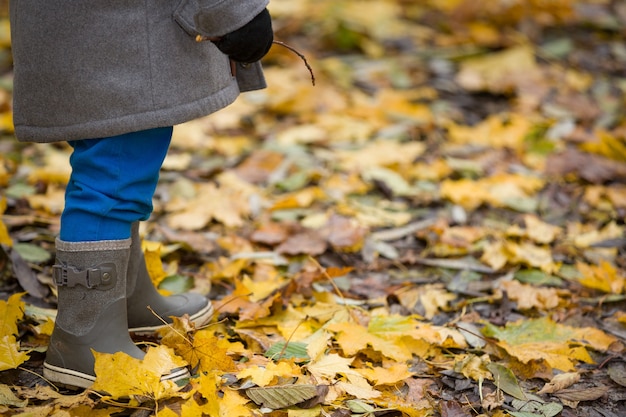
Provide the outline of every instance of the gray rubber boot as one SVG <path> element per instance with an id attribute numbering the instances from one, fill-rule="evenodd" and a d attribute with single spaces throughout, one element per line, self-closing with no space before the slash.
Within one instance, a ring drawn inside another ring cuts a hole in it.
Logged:
<path id="1" fill-rule="evenodd" d="M 93 350 L 104 353 L 124 352 L 135 358 L 142 359 L 146 354 L 132 342 L 127 328 L 126 293 L 126 273 L 130 248 L 131 239 L 88 242 L 65 242 L 57 239 L 56 244 L 57 257 L 56 264 L 53 268 L 53 277 L 58 287 L 58 312 L 44 364 L 44 377 L 57 384 L 77 388 L 89 388 L 95 380 Z M 186 367 L 174 370 L 163 378 L 175 381 L 190 376 Z"/>
<path id="2" fill-rule="evenodd" d="M 199 327 L 209 322 L 214 313 L 210 300 L 200 294 L 190 293 L 178 294 L 170 296 L 162 296 L 154 286 L 147 270 L 145 259 L 141 246 L 141 240 L 139 234 L 139 222 L 134 222 L 131 229 L 131 241 L 130 258 L 128 268 L 127 299 L 128 325 L 129 331 L 138 334 L 147 334 L 155 332 L 166 325 L 161 319 L 168 323 L 172 322 L 171 317 L 179 317 L 188 314 L 192 322 Z"/>

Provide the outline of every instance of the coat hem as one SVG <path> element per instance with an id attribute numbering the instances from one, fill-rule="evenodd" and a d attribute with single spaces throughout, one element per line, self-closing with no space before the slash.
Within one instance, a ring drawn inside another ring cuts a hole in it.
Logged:
<path id="1" fill-rule="evenodd" d="M 25 142 L 45 143 L 110 137 L 132 132 L 161 127 L 177 125 L 194 119 L 206 116 L 219 110 L 234 102 L 240 92 L 239 88 L 235 82 L 216 94 L 193 102 L 166 108 L 109 119 L 92 121 L 85 123 L 66 126 L 49 126 L 15 125 L 15 135 L 18 141 Z"/>

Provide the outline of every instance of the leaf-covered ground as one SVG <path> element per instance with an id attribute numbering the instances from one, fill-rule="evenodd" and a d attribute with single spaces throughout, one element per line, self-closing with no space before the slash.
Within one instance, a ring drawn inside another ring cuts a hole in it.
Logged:
<path id="1" fill-rule="evenodd" d="M 20 144 L 11 136 L 11 72 L 8 22 L 0 22 L 0 129 L 0 244 L 0 337 L 0 413 L 9 416 L 157 415 L 162 416 L 416 416 L 612 417 L 626 415 L 626 241 L 624 221 L 626 201 L 626 3 L 618 0 L 494 0 L 488 3 L 469 0 L 271 0 L 276 37 L 305 55 L 315 78 L 315 87 L 304 61 L 287 48 L 276 44 L 265 61 L 268 89 L 244 95 L 234 105 L 207 118 L 176 127 L 175 136 L 155 198 L 155 215 L 141 227 L 152 276 L 164 291 L 194 290 L 211 296 L 218 312 L 211 326 L 195 330 L 183 319 L 157 337 L 145 341 L 149 354 L 142 363 L 121 357 L 99 356 L 97 389 L 111 396 L 60 390 L 41 378 L 41 366 L 54 315 L 55 294 L 49 277 L 67 173 L 68 146 Z M 192 365 L 196 374 L 185 387 L 162 385 L 155 370 L 183 360 Z"/>

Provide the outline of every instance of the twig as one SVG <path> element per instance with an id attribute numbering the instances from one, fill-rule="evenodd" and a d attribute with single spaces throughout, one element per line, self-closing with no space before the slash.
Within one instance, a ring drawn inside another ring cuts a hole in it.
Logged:
<path id="1" fill-rule="evenodd" d="M 314 73 L 305 56 L 293 47 L 281 41 L 274 40 L 273 43 L 284 47 L 288 49 L 294 53 L 301 58 L 309 72 L 311 76 L 312 85 L 315 86 L 316 82 L 315 76 Z"/>
<path id="2" fill-rule="evenodd" d="M 312 85 L 315 86 L 316 82 L 315 76 L 312 68 L 309 64 L 305 56 L 293 47 L 281 41 L 273 40 L 273 44 L 279 45 L 286 48 L 296 54 L 304 63 L 309 72 L 311 77 Z M 200 42 L 207 41 L 216 42 L 220 40 L 220 37 L 207 37 L 199 34 L 195 37 L 196 42 Z"/>

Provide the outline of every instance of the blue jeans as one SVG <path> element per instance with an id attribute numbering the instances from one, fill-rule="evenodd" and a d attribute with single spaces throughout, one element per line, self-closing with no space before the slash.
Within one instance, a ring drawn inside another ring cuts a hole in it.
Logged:
<path id="1" fill-rule="evenodd" d="M 152 200 L 158 181 L 160 169 L 170 144 L 173 127 L 165 127 L 129 133 L 113 137 L 73 141 L 69 142 L 74 149 L 70 159 L 72 171 L 65 195 L 65 207 L 61 217 L 60 240 L 72 242 L 126 239 L 130 237 L 131 226 L 133 222 L 148 219 L 153 209 Z"/>

